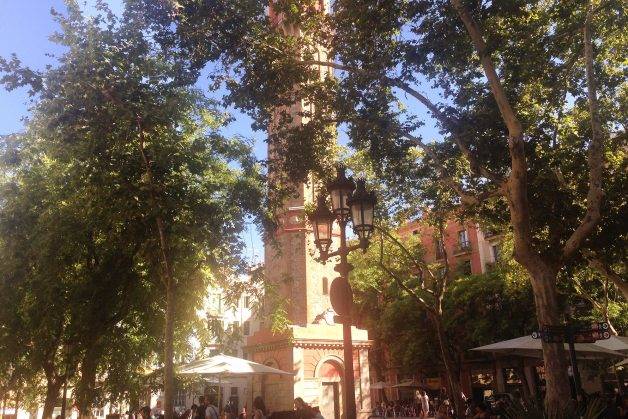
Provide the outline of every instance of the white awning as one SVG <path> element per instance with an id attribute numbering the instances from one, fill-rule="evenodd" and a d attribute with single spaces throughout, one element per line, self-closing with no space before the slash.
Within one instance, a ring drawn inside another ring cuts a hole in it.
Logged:
<path id="1" fill-rule="evenodd" d="M 281 370 L 240 358 L 220 354 L 209 358 L 197 360 L 181 366 L 177 368 L 177 374 L 188 374 L 211 375 L 224 377 L 233 376 L 262 375 L 270 375 L 274 374 L 283 375 L 295 375 L 292 373 Z"/>
<path id="2" fill-rule="evenodd" d="M 473 351 L 477 351 L 488 352 L 501 355 L 511 355 L 538 358 L 542 358 L 542 341 L 539 339 L 534 339 L 529 335 L 520 337 L 491 344 L 471 349 Z M 624 358 L 626 355 L 614 350 L 608 349 L 600 345 L 601 341 L 594 343 L 575 343 L 576 357 L 580 359 Z M 564 343 L 564 347 L 568 351 L 568 344 Z"/>

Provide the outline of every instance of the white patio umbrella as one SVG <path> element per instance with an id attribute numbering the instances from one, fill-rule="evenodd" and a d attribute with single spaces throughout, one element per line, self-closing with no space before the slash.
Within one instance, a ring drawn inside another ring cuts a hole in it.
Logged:
<path id="1" fill-rule="evenodd" d="M 406 379 L 395 385 L 393 387 L 397 388 L 401 387 L 420 388 L 428 388 L 425 384 L 420 382 L 415 379 Z"/>
<path id="2" fill-rule="evenodd" d="M 594 343 L 595 345 L 611 350 L 628 354 L 628 337 L 622 336 L 616 336 L 612 335 L 609 339 L 605 340 L 599 340 Z"/>
<path id="3" fill-rule="evenodd" d="M 471 349 L 473 351 L 480 351 L 503 355 L 512 355 L 538 358 L 542 358 L 542 344 L 540 339 L 534 339 L 529 335 L 520 337 L 491 344 Z M 575 343 L 576 355 L 578 359 L 593 359 L 616 358 L 624 358 L 625 355 L 617 351 L 609 349 L 599 345 L 600 341 L 593 343 Z M 565 350 L 568 350 L 568 344 L 564 343 Z"/>
<path id="4" fill-rule="evenodd" d="M 264 375 L 270 375 L 274 374 L 283 375 L 294 375 L 293 373 L 284 371 L 251 361 L 244 359 L 221 354 L 210 357 L 194 361 L 178 367 L 177 373 L 182 374 L 194 374 L 220 376 L 220 377 L 231 376 Z"/>
<path id="5" fill-rule="evenodd" d="M 379 382 L 372 383 L 370 386 L 371 389 L 384 389 L 390 387 L 391 387 L 391 385 L 387 383 L 382 381 L 377 381 Z"/>
<path id="6" fill-rule="evenodd" d="M 210 376 L 218 377 L 218 388 L 219 392 L 218 396 L 220 406 L 221 391 L 222 381 L 224 377 L 250 376 L 257 375 L 295 375 L 291 373 L 251 361 L 245 359 L 220 354 L 211 357 L 194 361 L 178 367 L 177 372 L 179 374 Z M 222 411 L 222 405 L 218 408 Z"/>

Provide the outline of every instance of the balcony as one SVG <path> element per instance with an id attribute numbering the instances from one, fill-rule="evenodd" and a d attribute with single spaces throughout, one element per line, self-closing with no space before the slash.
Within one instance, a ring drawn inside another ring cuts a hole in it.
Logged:
<path id="1" fill-rule="evenodd" d="M 471 243 L 468 241 L 462 241 L 464 242 L 459 242 L 455 247 L 454 251 L 454 255 L 457 255 L 471 252 Z"/>

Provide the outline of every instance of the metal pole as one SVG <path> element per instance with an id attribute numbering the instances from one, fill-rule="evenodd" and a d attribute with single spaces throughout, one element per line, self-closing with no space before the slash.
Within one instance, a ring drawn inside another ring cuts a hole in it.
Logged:
<path id="1" fill-rule="evenodd" d="M 345 419 L 356 419 L 355 386 L 354 380 L 353 361 L 352 333 L 351 328 L 351 315 L 350 313 L 343 317 L 343 337 L 344 359 L 344 373 L 345 415 Z M 348 275 L 349 267 L 347 255 L 348 251 L 346 240 L 346 228 L 347 222 L 340 219 L 340 247 L 339 251 L 340 255 L 340 272 L 342 279 L 348 282 Z M 349 307 L 353 307 L 353 300 L 347 302 Z"/>

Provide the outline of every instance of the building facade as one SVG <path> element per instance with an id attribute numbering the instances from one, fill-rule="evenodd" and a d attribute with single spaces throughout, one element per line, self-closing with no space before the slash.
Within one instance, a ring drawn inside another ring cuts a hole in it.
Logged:
<path id="1" fill-rule="evenodd" d="M 461 274 L 480 274 L 489 271 L 495 263 L 499 260 L 501 235 L 488 231 L 482 231 L 477 223 L 469 221 L 461 222 L 454 220 L 447 221 L 443 228 L 442 240 L 438 229 L 420 220 L 407 223 L 397 230 L 402 238 L 417 234 L 425 250 L 425 263 L 444 263 L 444 257 L 446 253 L 450 267 L 458 269 Z"/>

